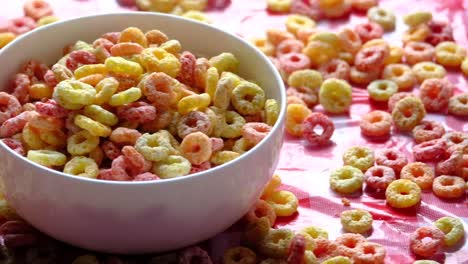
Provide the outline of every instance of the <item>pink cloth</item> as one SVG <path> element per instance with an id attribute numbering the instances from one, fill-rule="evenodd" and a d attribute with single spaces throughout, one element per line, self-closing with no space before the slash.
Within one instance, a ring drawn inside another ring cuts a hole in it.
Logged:
<path id="1" fill-rule="evenodd" d="M 328 177 L 331 170 L 342 166 L 342 154 L 346 148 L 356 145 L 365 145 L 376 149 L 381 148 L 396 147 L 410 155 L 412 143 L 409 137 L 397 133 L 386 142 L 372 143 L 361 137 L 358 124 L 361 115 L 373 108 L 369 103 L 366 91 L 355 87 L 353 93 L 353 103 L 348 117 L 333 117 L 337 129 L 332 138 L 334 145 L 320 149 L 312 149 L 303 140 L 286 137 L 278 169 L 284 184 L 282 188 L 294 192 L 300 200 L 299 213 L 292 217 L 279 219 L 276 226 L 284 226 L 296 230 L 309 225 L 321 226 L 330 232 L 330 237 L 334 238 L 343 232 L 339 219 L 339 213 L 350 208 L 342 205 L 340 197 L 329 190 Z M 431 225 L 433 221 L 443 216 L 459 216 L 468 224 L 468 202 L 464 199 L 454 202 L 443 201 L 430 193 L 424 193 L 420 207 L 414 211 L 397 211 L 385 205 L 385 200 L 364 192 L 360 196 L 348 197 L 351 202 L 351 208 L 362 208 L 370 211 L 374 218 L 373 230 L 368 239 L 382 244 L 387 248 L 386 263 L 404 264 L 413 262 L 414 258 L 409 249 L 409 234 L 419 226 Z M 210 15 L 214 20 L 216 25 L 245 37 L 262 36 L 265 30 L 272 27 L 284 28 L 285 15 L 272 15 L 265 11 L 265 0 L 212 0 L 213 7 Z M 437 19 L 448 20 L 453 24 L 456 41 L 467 47 L 468 41 L 467 33 L 468 27 L 468 1 L 444 0 L 421 0 L 403 1 L 387 0 L 381 2 L 381 6 L 388 8 L 401 15 L 420 9 L 432 11 Z M 66 0 L 47 0 L 52 4 L 57 16 L 63 19 L 90 14 L 128 10 L 119 6 L 117 2 L 112 0 Z M 234 227 L 207 242 L 213 257 L 217 261 L 227 247 L 238 244 L 239 234 Z M 459 245 L 459 250 L 448 250 L 435 259 L 449 263 L 468 263 L 468 245 Z M 426 118 L 444 122 L 448 130 L 460 130 L 468 132 L 468 122 L 450 116 L 430 115 Z M 0 17 L 0 21 L 22 15 L 23 0 L 14 1 L 4 1 Z M 449 78 L 457 86 L 457 92 L 468 92 L 467 79 L 456 73 L 450 73 Z M 338 27 L 346 23 L 356 24 L 366 17 L 353 15 L 349 21 L 321 22 L 319 27 Z M 384 38 L 393 43 L 400 43 L 399 38 L 406 27 L 398 16 L 397 32 L 386 34 Z"/>

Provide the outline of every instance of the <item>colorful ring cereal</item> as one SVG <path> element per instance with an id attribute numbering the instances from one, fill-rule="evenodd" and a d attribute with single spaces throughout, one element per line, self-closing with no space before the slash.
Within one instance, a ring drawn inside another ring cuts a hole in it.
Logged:
<path id="1" fill-rule="evenodd" d="M 372 263 L 377 264 L 383 264 L 385 263 L 386 251 L 385 247 L 377 243 L 369 242 L 365 242 L 361 243 L 357 248 L 357 254 L 352 258 L 356 264 Z"/>
<path id="2" fill-rule="evenodd" d="M 191 166 L 190 161 L 181 156 L 175 155 L 171 155 L 162 161 L 154 163 L 152 168 L 152 172 L 157 175 L 161 178 L 164 179 L 178 177 L 186 175 L 190 173 Z"/>
<path id="3" fill-rule="evenodd" d="M 423 42 L 429 36 L 430 32 L 430 28 L 425 24 L 421 24 L 414 27 L 409 28 L 403 35 L 402 38 L 403 43 L 406 43 L 414 41 L 417 42 Z"/>
<path id="4" fill-rule="evenodd" d="M 392 112 L 392 118 L 396 127 L 401 131 L 411 131 L 414 127 L 420 123 L 425 116 L 426 112 L 424 106 L 422 102 L 419 98 L 413 97 L 406 97 L 397 102 Z"/>
<path id="5" fill-rule="evenodd" d="M 305 139 L 312 145 L 324 145 L 328 143 L 335 130 L 335 127 L 331 119 L 327 116 L 321 113 L 316 112 L 311 114 L 303 121 L 302 128 L 302 134 Z M 321 134 L 317 134 L 314 130 L 318 126 L 322 127 L 323 130 Z"/>
<path id="6" fill-rule="evenodd" d="M 352 233 L 345 233 L 336 238 L 335 240 L 338 245 L 338 247 L 336 251 L 337 255 L 340 255 L 352 258 L 354 258 L 358 252 L 358 248 L 364 243 L 366 242 L 366 241 L 365 237 L 360 234 Z"/>
<path id="7" fill-rule="evenodd" d="M 440 79 L 445 77 L 446 73 L 446 71 L 443 66 L 430 62 L 421 62 L 414 65 L 413 64 L 412 70 L 419 82 L 423 82 L 425 79 L 436 78 Z"/>
<path id="8" fill-rule="evenodd" d="M 65 164 L 63 172 L 69 174 L 78 176 L 83 177 L 92 178 L 96 178 L 98 175 L 99 171 L 98 166 L 94 160 L 90 158 L 77 156 L 78 157 L 75 157 L 70 160 Z"/>
<path id="9" fill-rule="evenodd" d="M 414 146 L 413 147 L 413 153 L 415 160 L 420 161 L 430 161 L 439 159 L 444 153 L 444 149 L 446 148 L 446 143 L 444 140 L 438 139 L 433 139 L 435 140 L 426 141 Z"/>
<path id="10" fill-rule="evenodd" d="M 312 28 L 316 26 L 315 21 L 308 17 L 303 15 L 293 14 L 288 16 L 285 23 L 286 25 L 287 30 L 292 33 L 295 34 L 297 33 L 298 29 L 303 28 Z"/>
<path id="11" fill-rule="evenodd" d="M 384 64 L 385 59 L 389 56 L 389 50 L 382 46 L 372 46 L 370 47 L 362 48 L 356 55 L 354 63 L 355 67 L 359 70 L 365 72 L 380 69 Z"/>
<path id="12" fill-rule="evenodd" d="M 367 88 L 370 98 L 371 98 L 376 101 L 382 101 L 386 102 L 393 94 L 397 93 L 399 88 L 397 84 L 394 82 L 390 80 L 377 80 L 370 83 Z"/>
<path id="13" fill-rule="evenodd" d="M 329 61 L 330 60 L 337 57 L 338 55 L 338 50 L 329 43 L 324 41 L 309 41 L 306 46 L 303 50 L 302 52 L 309 57 L 311 66 L 318 66 Z"/>
<path id="14" fill-rule="evenodd" d="M 403 179 L 399 179 L 390 183 L 386 190 L 385 194 L 387 203 L 391 206 L 395 208 L 408 208 L 413 206 L 419 203 L 421 199 L 421 188 L 415 183 L 409 180 Z"/>
<path id="15" fill-rule="evenodd" d="M 305 237 L 301 234 L 296 234 L 291 241 L 287 258 L 287 262 L 290 263 L 299 263 L 303 262 L 303 261 L 307 247 L 307 242 L 306 237 Z"/>
<path id="16" fill-rule="evenodd" d="M 463 197 L 465 194 L 465 182 L 462 178 L 455 176 L 451 176 L 443 175 L 435 178 L 433 182 L 432 188 L 435 195 L 442 198 L 452 199 L 457 198 Z"/>
<path id="17" fill-rule="evenodd" d="M 435 255 L 439 251 L 443 244 L 444 238 L 444 233 L 436 227 L 426 226 L 418 228 L 414 233 L 411 234 L 410 239 L 410 247 L 411 251 L 417 255 L 424 257 L 431 257 Z"/>
<path id="18" fill-rule="evenodd" d="M 240 113 L 244 115 L 251 115 L 256 113 L 260 111 L 264 107 L 265 99 L 265 93 L 262 88 L 255 84 L 250 82 L 244 82 L 235 87 L 232 91 L 231 101 L 235 109 Z"/>
<path id="19" fill-rule="evenodd" d="M 271 129 L 272 128 L 268 125 L 264 123 L 250 122 L 252 123 L 247 123 L 243 126 L 242 130 L 242 134 L 245 139 L 249 142 L 254 145 L 258 144 L 263 138 L 267 136 Z"/>
<path id="20" fill-rule="evenodd" d="M 306 118 L 312 113 L 305 105 L 299 104 L 290 104 L 287 106 L 286 119 L 286 131 L 291 135 L 299 137 L 303 135 L 303 123 Z"/>
<path id="21" fill-rule="evenodd" d="M 300 230 L 299 234 L 300 233 L 304 235 L 309 236 L 313 239 L 328 239 L 328 232 L 325 230 L 319 227 L 312 226 L 308 226 Z"/>
<path id="22" fill-rule="evenodd" d="M 362 45 L 362 42 L 359 35 L 356 32 L 349 28 L 345 28 L 340 31 L 339 30 L 338 36 L 340 39 L 342 48 L 346 51 L 352 53 L 350 54 L 354 54 L 358 52 Z"/>
<path id="23" fill-rule="evenodd" d="M 448 22 L 432 20 L 427 23 L 429 27 L 431 32 L 425 41 L 435 46 L 442 42 L 447 41 L 453 41 L 453 31 L 451 26 Z"/>
<path id="24" fill-rule="evenodd" d="M 304 47 L 304 43 L 298 40 L 294 39 L 287 39 L 283 41 L 276 47 L 276 57 L 280 57 L 286 54 L 293 53 L 300 53 Z"/>
<path id="25" fill-rule="evenodd" d="M 320 72 L 313 70 L 308 69 L 304 70 L 301 70 L 293 72 L 288 78 L 287 82 L 289 86 L 296 88 L 302 87 L 306 87 L 314 90 L 318 90 L 322 84 L 323 80 L 323 78 Z"/>
<path id="26" fill-rule="evenodd" d="M 210 257 L 207 252 L 199 247 L 191 247 L 183 250 L 179 255 L 179 260 L 178 262 L 182 264 L 188 264 L 193 263 L 196 259 L 201 264 L 211 264 L 213 263 Z"/>
<path id="27" fill-rule="evenodd" d="M 413 162 L 407 164 L 402 170 L 400 174 L 400 178 L 410 180 L 416 183 L 422 190 L 426 190 L 431 188 L 435 175 L 434 169 L 430 166 L 424 163 L 420 162 Z"/>
<path id="28" fill-rule="evenodd" d="M 259 244 L 259 242 L 263 240 L 269 232 L 270 229 L 273 224 L 269 221 L 267 217 L 262 217 L 257 220 L 257 221 L 247 224 L 247 226 L 242 234 L 241 238 L 242 242 L 245 242 L 245 244 L 255 246 Z"/>
<path id="29" fill-rule="evenodd" d="M 353 263 L 351 259 L 347 257 L 341 256 L 337 256 L 330 258 L 320 263 L 325 264 L 351 264 Z"/>
<path id="30" fill-rule="evenodd" d="M 418 26 L 418 25 L 427 23 L 428 22 L 432 20 L 432 13 L 428 12 L 420 11 L 412 13 L 411 13 L 404 16 L 403 19 L 404 23 L 409 26 L 412 27 Z"/>
<path id="31" fill-rule="evenodd" d="M 445 236 L 444 241 L 446 246 L 450 247 L 455 245 L 456 244 L 462 239 L 465 234 L 464 226 L 462 221 L 458 218 L 450 217 L 443 217 L 434 222 L 434 225 L 443 232 L 444 232 Z"/>
<path id="32" fill-rule="evenodd" d="M 462 73 L 466 76 L 468 76 L 468 58 L 465 58 L 462 63 L 461 66 Z"/>
<path id="33" fill-rule="evenodd" d="M 369 20 L 370 21 L 379 24 L 386 31 L 391 31 L 395 29 L 396 17 L 393 13 L 388 10 L 381 8 L 376 6 L 371 8 L 367 11 L 367 16 Z"/>
<path id="34" fill-rule="evenodd" d="M 465 117 L 463 116 L 468 116 L 468 93 L 462 93 L 464 94 L 460 94 L 453 96 L 449 99 L 448 108 L 448 112 L 453 115 L 460 116 Z"/>
<path id="35" fill-rule="evenodd" d="M 254 223 L 260 220 L 260 218 L 265 217 L 268 219 L 271 226 L 274 225 L 277 216 L 273 208 L 269 203 L 261 199 L 257 201 L 247 213 L 244 218 L 249 223 Z"/>
<path id="36" fill-rule="evenodd" d="M 348 110 L 351 104 L 352 94 L 352 89 L 350 85 L 346 81 L 333 78 L 323 81 L 320 88 L 319 97 L 320 102 L 323 107 L 327 112 L 335 114 L 339 114 L 343 113 Z"/>
<path id="37" fill-rule="evenodd" d="M 435 56 L 436 62 L 444 66 L 453 67 L 459 67 L 465 58 L 467 54 L 467 50 L 454 42 L 450 41 L 445 41 L 438 44 L 435 49 Z"/>
<path id="38" fill-rule="evenodd" d="M 356 146 L 354 147 L 348 148 L 343 155 L 343 159 L 344 165 L 349 165 L 359 169 L 364 172 L 374 164 L 374 153 L 372 149 L 366 147 L 360 146 Z"/>
<path id="39" fill-rule="evenodd" d="M 445 140 L 449 147 L 451 147 L 455 145 L 459 145 L 461 146 L 468 145 L 468 134 L 465 133 L 460 131 L 453 131 L 445 134 L 442 138 Z"/>
<path id="40" fill-rule="evenodd" d="M 407 42 L 404 48 L 404 56 L 407 63 L 413 65 L 418 63 L 427 61 L 430 62 L 432 61 L 435 55 L 435 50 L 433 46 L 427 43 L 423 42 L 419 42 L 412 41 L 412 42 Z"/>
<path id="41" fill-rule="evenodd" d="M 13 41 L 16 37 L 16 34 L 15 34 L 11 32 L 1 32 L 0 35 L 0 49 L 4 47 L 9 43 Z"/>
<path id="42" fill-rule="evenodd" d="M 390 134 L 392 123 L 392 118 L 390 114 L 384 111 L 376 110 L 363 115 L 359 124 L 360 125 L 361 133 L 366 136 L 373 137 L 377 137 L 386 136 Z"/>
<path id="43" fill-rule="evenodd" d="M 420 143 L 440 138 L 445 134 L 445 129 L 443 125 L 437 121 L 423 120 L 420 124 L 415 127 L 412 132 L 415 143 L 419 144 Z"/>
<path id="44" fill-rule="evenodd" d="M 26 33 L 36 28 L 36 23 L 33 18 L 27 17 L 18 17 L 20 18 L 15 18 L 8 21 L 8 25 L 7 28 L 8 32 L 10 32 L 18 36 Z"/>
<path id="45" fill-rule="evenodd" d="M 363 179 L 363 174 L 361 170 L 351 166 L 344 166 L 341 168 L 337 169 L 331 173 L 329 180 L 331 189 L 339 193 L 347 194 L 355 192 L 362 189 Z"/>
<path id="46" fill-rule="evenodd" d="M 356 84 L 361 85 L 366 85 L 375 80 L 379 78 L 380 72 L 378 71 L 371 71 L 367 72 L 358 70 L 355 66 L 352 66 L 350 72 L 350 81 Z"/>
<path id="47" fill-rule="evenodd" d="M 350 210 L 344 211 L 340 214 L 341 223 L 344 229 L 345 230 L 352 233 L 358 233 L 362 234 L 372 229 L 372 215 L 367 211 L 359 209 Z"/>
<path id="48" fill-rule="evenodd" d="M 65 165 L 67 159 L 65 155 L 57 151 L 47 150 L 29 150 L 27 153 L 27 158 L 30 160 L 43 166 L 49 167 L 60 166 Z"/>
<path id="49" fill-rule="evenodd" d="M 449 81 L 445 79 L 427 79 L 423 81 L 420 87 L 420 97 L 427 111 L 435 112 L 440 111 L 447 107 L 448 103 L 454 92 L 454 85 Z"/>
<path id="50" fill-rule="evenodd" d="M 391 96 L 388 101 L 388 109 L 391 113 L 392 112 L 397 102 L 404 98 L 412 96 L 416 96 L 414 94 L 407 92 L 400 92 Z"/>
<path id="51" fill-rule="evenodd" d="M 292 2 L 292 0 L 267 0 L 267 8 L 272 11 L 277 12 L 288 12 L 291 6 Z"/>
<path id="52" fill-rule="evenodd" d="M 205 134 L 201 132 L 197 132 L 186 135 L 183 139 L 180 145 L 180 151 L 182 155 L 194 165 L 199 165 L 209 160 L 212 154 L 212 150 L 211 141 L 209 137 Z"/>
<path id="53" fill-rule="evenodd" d="M 297 210 L 298 204 L 299 203 L 297 197 L 292 193 L 288 191 L 281 190 L 279 191 L 275 191 L 265 198 L 266 202 L 268 202 L 272 207 L 274 211 L 277 216 L 290 216 L 294 214 Z"/>
<path id="54" fill-rule="evenodd" d="M 311 62 L 308 56 L 304 54 L 296 52 L 292 52 L 290 53 L 284 54 L 280 57 L 279 58 L 280 69 L 286 73 L 287 74 L 289 74 L 295 71 L 302 70 L 310 68 Z"/>
<path id="55" fill-rule="evenodd" d="M 318 68 L 319 71 L 322 75 L 324 79 L 336 78 L 337 79 L 348 80 L 349 78 L 350 71 L 350 67 L 348 63 L 340 59 L 333 59 L 322 65 Z"/>
<path id="56" fill-rule="evenodd" d="M 371 188 L 375 190 L 381 190 L 383 191 L 387 189 L 388 185 L 396 179 L 395 173 L 392 168 L 384 166 L 373 166 L 367 170 L 364 176 L 366 185 Z"/>
<path id="57" fill-rule="evenodd" d="M 263 254 L 268 257 L 275 258 L 284 258 L 288 255 L 289 246 L 291 241 L 294 236 L 294 234 L 291 230 L 283 228 L 278 229 L 271 229 L 263 240 L 259 244 L 259 251 Z"/>
<path id="58" fill-rule="evenodd" d="M 359 24 L 355 26 L 355 31 L 359 36 L 363 43 L 365 43 L 373 39 L 377 39 L 382 37 L 384 32 L 383 27 L 378 24 L 370 22 L 367 23 Z"/>
<path id="59" fill-rule="evenodd" d="M 248 248 L 244 247 L 232 247 L 225 252 L 223 258 L 223 263 L 228 264 L 233 264 L 241 262 L 241 263 L 248 264 L 255 264 L 256 262 L 256 255 L 253 251 Z"/>

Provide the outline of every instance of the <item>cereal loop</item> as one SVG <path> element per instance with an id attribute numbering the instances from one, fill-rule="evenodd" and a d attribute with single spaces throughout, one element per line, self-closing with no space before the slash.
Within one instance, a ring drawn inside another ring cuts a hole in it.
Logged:
<path id="1" fill-rule="evenodd" d="M 327 116 L 321 113 L 316 112 L 311 114 L 302 122 L 302 133 L 304 137 L 311 145 L 317 146 L 325 145 L 329 143 L 330 139 L 334 132 L 335 128 L 334 124 L 331 119 Z M 314 129 L 318 126 L 322 128 L 322 133 L 318 134 Z"/>
<path id="2" fill-rule="evenodd" d="M 391 206 L 395 208 L 406 208 L 411 207 L 419 203 L 421 199 L 421 188 L 415 183 L 409 180 L 405 179 L 399 179 L 390 183 L 387 188 L 385 194 L 387 203 Z"/>
<path id="3" fill-rule="evenodd" d="M 419 228 L 415 230 L 415 232 L 411 234 L 410 239 L 410 247 L 411 251 L 417 255 L 424 257 L 431 257 L 435 255 L 443 245 L 444 237 L 444 233 L 435 227 L 425 226 Z"/>

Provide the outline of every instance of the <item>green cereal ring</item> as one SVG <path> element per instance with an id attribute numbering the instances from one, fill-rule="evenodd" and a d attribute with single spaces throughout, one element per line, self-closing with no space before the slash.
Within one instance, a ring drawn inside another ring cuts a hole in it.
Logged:
<path id="1" fill-rule="evenodd" d="M 186 175 L 190 173 L 191 163 L 185 158 L 181 156 L 177 155 L 170 155 L 164 160 L 159 162 L 155 162 L 152 168 L 153 173 L 159 176 L 164 179 L 172 178 Z"/>
<path id="2" fill-rule="evenodd" d="M 434 222 L 434 225 L 439 229 L 444 232 L 445 236 L 445 245 L 450 247 L 454 245 L 463 237 L 465 232 L 464 230 L 464 226 L 460 219 L 451 217 L 443 217 Z"/>
<path id="3" fill-rule="evenodd" d="M 363 181 L 363 174 L 361 170 L 351 166 L 347 165 L 332 172 L 329 179 L 332 190 L 337 192 L 346 194 L 355 192 L 362 189 Z"/>
<path id="4" fill-rule="evenodd" d="M 353 167 L 357 168 L 364 172 L 369 168 L 373 166 L 375 161 L 374 157 L 374 153 L 372 149 L 366 147 L 360 146 L 356 146 L 348 149 L 343 155 L 343 160 L 345 165 L 349 165 Z"/>
<path id="5" fill-rule="evenodd" d="M 367 211 L 359 209 L 349 210 L 342 212 L 340 217 L 342 226 L 346 231 L 354 233 L 359 233 L 361 234 L 366 232 L 372 228 L 372 224 L 373 220 L 372 215 Z"/>
<path id="6" fill-rule="evenodd" d="M 373 100 L 378 101 L 388 101 L 388 100 L 393 94 L 397 93 L 399 88 L 397 84 L 394 82 L 390 80 L 377 80 L 370 83 L 367 88 L 369 95 Z"/>

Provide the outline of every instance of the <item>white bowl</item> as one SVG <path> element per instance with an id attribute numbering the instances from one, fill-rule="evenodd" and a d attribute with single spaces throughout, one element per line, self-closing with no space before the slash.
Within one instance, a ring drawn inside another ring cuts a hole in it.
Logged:
<path id="1" fill-rule="evenodd" d="M 209 57 L 224 52 L 232 52 L 240 61 L 240 75 L 257 81 L 265 90 L 268 97 L 278 100 L 281 105 L 280 117 L 270 134 L 257 146 L 236 160 L 210 170 L 189 176 L 155 182 L 113 182 L 74 177 L 39 166 L 18 155 L 1 142 L 0 149 L 1 186 L 9 202 L 19 215 L 41 231 L 57 239 L 83 248 L 112 253 L 134 254 L 165 251 L 184 247 L 207 239 L 226 229 L 240 218 L 260 195 L 262 188 L 274 173 L 282 143 L 286 98 L 282 80 L 269 59 L 244 40 L 211 26 L 190 20 L 168 15 L 148 13 L 119 13 L 84 17 L 52 24 L 33 31 L 17 39 L 0 51 L 0 60 L 5 65 L 0 72 L 0 83 L 3 89 L 22 64 L 32 58 L 51 64 L 59 60 L 63 46 L 79 40 L 92 41 L 105 32 L 120 31 L 129 26 L 135 26 L 145 30 L 158 29 L 181 42 L 184 49 Z"/>

